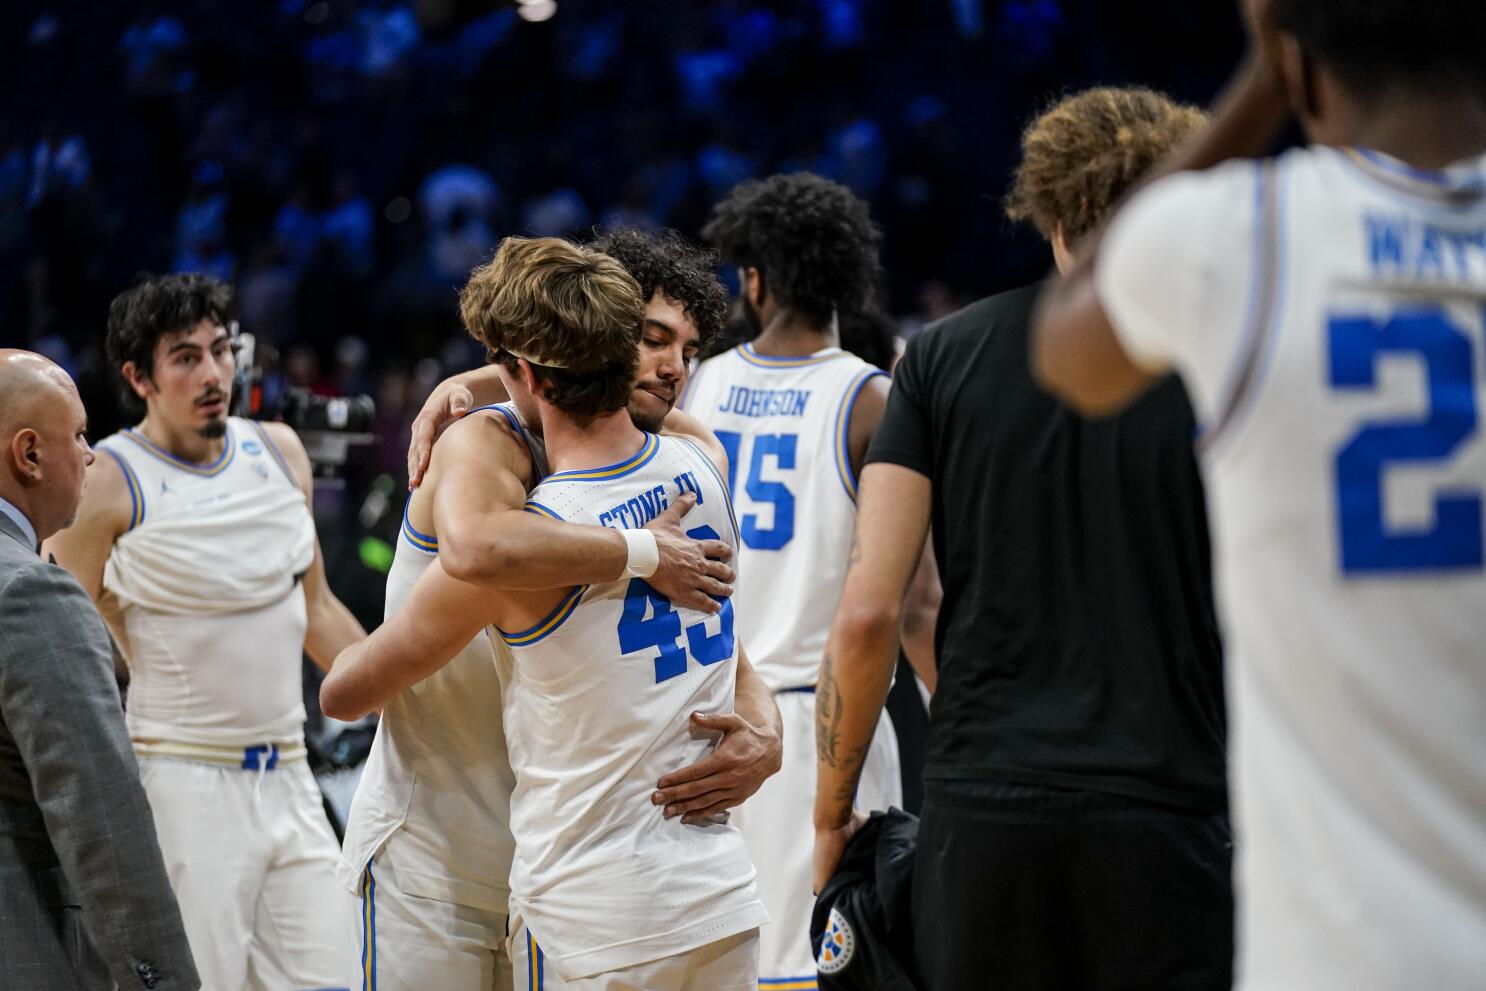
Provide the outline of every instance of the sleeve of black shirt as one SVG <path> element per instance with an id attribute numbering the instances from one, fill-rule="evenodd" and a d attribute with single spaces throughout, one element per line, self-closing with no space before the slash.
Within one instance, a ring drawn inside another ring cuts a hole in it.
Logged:
<path id="1" fill-rule="evenodd" d="M 927 345 L 930 334 L 926 332 L 918 335 L 911 341 L 894 371 L 893 383 L 884 415 L 871 443 L 864 464 L 887 463 L 900 465 L 931 478 L 934 459 L 932 420 L 927 398 L 933 393 L 925 387 L 930 355 Z"/>

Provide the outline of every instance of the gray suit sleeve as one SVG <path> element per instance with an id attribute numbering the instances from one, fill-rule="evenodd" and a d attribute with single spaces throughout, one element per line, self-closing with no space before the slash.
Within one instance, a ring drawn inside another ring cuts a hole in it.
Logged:
<path id="1" fill-rule="evenodd" d="M 65 876 L 79 900 L 90 935 L 120 988 L 193 989 L 200 987 L 177 903 L 168 881 L 149 806 L 126 730 L 114 676 L 112 651 L 104 623 L 81 586 L 65 570 L 39 562 L 22 568 L 0 591 L 0 705 L 30 777 L 33 791 Z"/>

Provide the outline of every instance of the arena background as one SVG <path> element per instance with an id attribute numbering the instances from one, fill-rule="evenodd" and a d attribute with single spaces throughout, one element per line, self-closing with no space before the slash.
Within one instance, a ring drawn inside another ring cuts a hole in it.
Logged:
<path id="1" fill-rule="evenodd" d="M 144 271 L 205 270 L 238 286 L 241 326 L 281 354 L 274 375 L 323 395 L 370 393 L 378 404 L 373 436 L 317 492 L 316 510 L 333 588 L 368 626 L 380 618 L 382 581 L 405 490 L 406 425 L 437 379 L 481 359 L 456 322 L 455 289 L 506 233 L 581 236 L 612 223 L 699 230 L 709 206 L 739 180 L 780 170 L 809 169 L 846 183 L 869 200 L 885 235 L 880 303 L 905 334 L 983 294 L 1035 280 L 1050 262 L 1034 231 L 1013 227 L 1000 212 L 1024 122 L 1056 94 L 1098 83 L 1145 83 L 1188 101 L 1207 103 L 1241 51 L 1242 32 L 1233 3 L 1092 0 L 538 0 L 523 4 L 485 0 L 199 0 L 149 3 L 16 2 L 0 5 L 0 345 L 32 347 L 62 363 L 80 383 L 97 439 L 122 420 L 100 350 L 108 300 Z M 905 766 L 913 765 L 914 727 L 906 726 Z"/>

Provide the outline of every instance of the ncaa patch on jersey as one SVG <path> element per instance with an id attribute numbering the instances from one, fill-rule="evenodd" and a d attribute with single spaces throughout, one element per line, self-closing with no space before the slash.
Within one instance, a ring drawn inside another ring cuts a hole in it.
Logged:
<path id="1" fill-rule="evenodd" d="M 836 974 L 848 965 L 854 953 L 856 938 L 846 918 L 833 906 L 830 911 L 828 927 L 822 939 L 816 962 L 818 970 L 825 974 Z"/>

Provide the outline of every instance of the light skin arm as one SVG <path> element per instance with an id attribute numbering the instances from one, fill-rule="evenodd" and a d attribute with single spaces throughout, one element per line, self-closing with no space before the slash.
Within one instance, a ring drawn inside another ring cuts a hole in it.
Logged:
<path id="1" fill-rule="evenodd" d="M 487 626 L 498 619 L 499 597 L 489 590 L 454 580 L 434 561 L 415 584 L 406 603 L 368 637 L 348 647 L 339 657 L 321 685 L 320 700 L 323 713 L 350 722 L 382 707 L 387 701 L 439 670 Z"/>
<path id="2" fill-rule="evenodd" d="M 864 761 L 886 699 L 897 657 L 899 626 L 907 587 L 920 561 L 930 521 L 931 483 L 927 477 L 898 465 L 879 463 L 867 466 L 861 476 L 855 540 L 844 588 L 831 628 L 817 686 L 816 707 L 817 782 L 814 809 L 815 841 L 813 884 L 818 892 L 836 869 L 846 842 L 864 820 L 853 812 L 853 801 Z"/>
<path id="3" fill-rule="evenodd" d="M 316 536 L 312 562 L 303 579 L 308 618 L 304 649 L 317 666 L 328 672 L 337 655 L 351 645 L 365 638 L 367 633 L 350 611 L 331 590 L 326 576 L 320 544 Z M 282 423 L 264 423 L 264 428 L 284 457 L 311 510 L 313 503 L 313 472 L 303 444 L 292 428 Z"/>
<path id="4" fill-rule="evenodd" d="M 765 780 L 782 767 L 782 720 L 772 693 L 752 668 L 739 644 L 734 710 L 730 713 L 692 713 L 689 720 L 697 729 L 724 734 L 714 751 L 701 761 L 661 778 L 651 800 L 654 805 L 663 805 L 666 819 L 680 815 L 684 823 L 695 824 L 742 803 L 759 790 Z"/>
<path id="5" fill-rule="evenodd" d="M 110 610 L 103 608 L 103 580 L 106 563 L 116 540 L 127 530 L 133 511 L 128 484 L 122 470 L 112 456 L 100 451 L 94 462 L 87 470 L 82 498 L 75 521 L 69 528 L 58 532 L 43 543 L 43 554 L 53 555 L 57 563 L 71 573 L 100 609 L 116 642 L 123 645 L 122 630 Z"/>
<path id="6" fill-rule="evenodd" d="M 441 562 L 448 574 L 468 583 L 509 590 L 542 590 L 616 581 L 624 576 L 629 550 L 623 535 L 609 527 L 569 525 L 524 511 L 529 460 L 523 445 L 493 418 L 481 416 L 454 423 L 434 449 L 434 468 L 439 477 L 434 496 L 434 518 Z M 690 494 L 675 502 L 646 527 L 656 536 L 662 564 L 647 581 L 676 605 L 713 613 L 721 608 L 712 596 L 730 596 L 733 571 L 726 563 L 732 548 L 720 541 L 698 541 L 684 535 L 680 520 L 695 503 Z"/>
<path id="7" fill-rule="evenodd" d="M 1048 389 L 1085 415 L 1106 415 L 1123 409 L 1162 376 L 1159 372 L 1139 367 L 1126 353 L 1097 294 L 1094 277 L 1103 230 L 1075 249 L 1076 262 L 1066 275 L 1052 283 L 1041 299 L 1034 323 L 1031 358 L 1035 377 Z M 1209 124 L 1176 150 L 1141 185 L 1176 172 L 1206 169 L 1236 157 L 1258 157 L 1266 152 L 1291 114 L 1275 58 L 1277 42 L 1261 1 L 1249 0 L 1247 6 L 1252 38 L 1251 51 L 1219 99 Z"/>
<path id="8" fill-rule="evenodd" d="M 411 425 L 411 441 L 408 458 L 409 490 L 414 489 L 420 484 L 428 467 L 435 441 L 443 429 L 472 409 L 507 401 L 509 397 L 495 365 L 488 365 L 450 377 L 439 384 L 429 396 Z"/>

